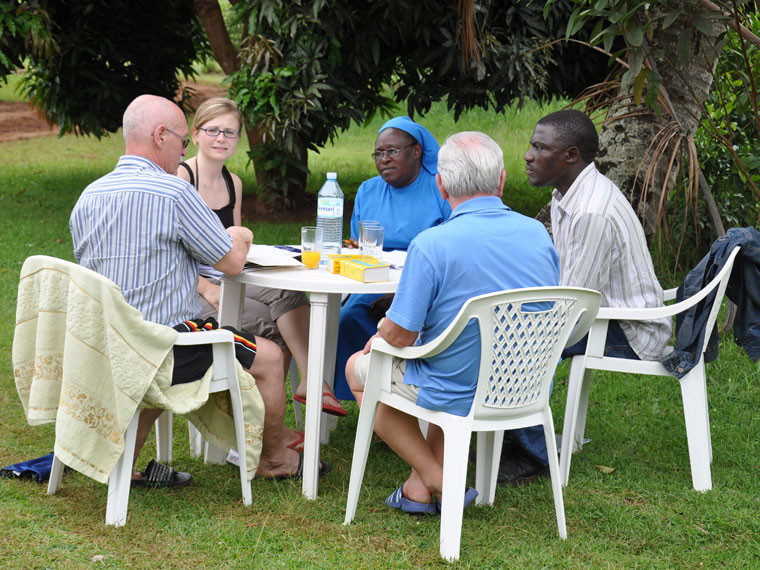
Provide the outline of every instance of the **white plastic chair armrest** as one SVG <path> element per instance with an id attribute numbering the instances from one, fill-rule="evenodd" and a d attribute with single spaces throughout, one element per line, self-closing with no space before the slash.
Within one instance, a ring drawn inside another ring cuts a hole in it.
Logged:
<path id="1" fill-rule="evenodd" d="M 468 305 L 476 300 L 491 295 L 487 294 L 471 298 L 460 310 L 449 326 L 434 339 L 423 345 L 403 347 L 394 347 L 381 338 L 374 339 L 372 343 L 372 349 L 404 359 L 430 358 L 439 354 L 448 348 L 456 339 L 470 321 L 460 317 L 468 309 Z M 591 327 L 593 323 L 600 296 L 598 292 L 580 288 L 570 288 L 588 292 L 596 296 L 596 303 L 592 311 L 583 314 L 571 335 L 571 341 L 576 342 L 582 338 Z M 521 291 L 542 294 L 545 290 L 547 295 L 551 295 L 552 287 L 525 288 Z"/>
<path id="2" fill-rule="evenodd" d="M 394 347 L 381 338 L 374 339 L 372 343 L 372 349 L 405 359 L 429 358 L 442 352 L 450 346 L 463 330 L 468 323 L 459 317 L 467 308 L 467 302 L 460 310 L 446 329 L 437 337 L 424 345 L 403 347 Z"/>
<path id="3" fill-rule="evenodd" d="M 676 299 L 677 289 L 679 288 L 672 288 L 663 291 L 663 295 L 664 301 L 671 301 Z"/>
<path id="4" fill-rule="evenodd" d="M 178 334 L 178 338 L 175 344 L 178 345 L 196 345 L 211 344 L 234 341 L 234 337 L 231 331 L 223 329 L 197 332 L 183 332 Z"/>
<path id="5" fill-rule="evenodd" d="M 736 246 L 721 270 L 711 281 L 698 292 L 687 299 L 680 302 L 665 306 L 650 308 L 623 308 L 603 307 L 599 309 L 597 319 L 636 320 L 649 320 L 670 317 L 685 311 L 699 302 L 712 292 L 719 288 L 721 280 L 731 271 L 734 261 L 740 250 L 740 246 Z M 670 289 L 664 292 L 664 300 L 673 300 L 676 289 Z"/>
<path id="6" fill-rule="evenodd" d="M 374 339 L 371 346 L 372 350 L 380 352 L 408 360 L 432 356 L 442 351 L 445 347 L 440 350 L 435 350 L 441 342 L 444 334 L 441 335 L 429 343 L 417 346 L 397 347 L 392 346 L 388 342 L 381 338 Z"/>
<path id="7" fill-rule="evenodd" d="M 597 315 L 597 320 L 603 319 L 612 320 L 649 320 L 670 317 L 687 310 L 698 303 L 717 287 L 717 283 L 715 288 L 705 288 L 701 290 L 696 294 L 680 302 L 665 306 L 649 308 L 625 308 L 603 307 L 600 308 Z"/>

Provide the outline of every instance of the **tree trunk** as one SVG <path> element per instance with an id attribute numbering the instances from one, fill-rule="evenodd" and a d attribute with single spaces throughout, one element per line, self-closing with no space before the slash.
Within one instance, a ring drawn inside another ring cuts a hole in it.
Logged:
<path id="1" fill-rule="evenodd" d="M 239 69 L 238 51 L 232 42 L 225 24 L 220 6 L 217 0 L 194 0 L 195 8 L 204 28 L 215 58 L 225 74 L 229 75 Z"/>
<path id="2" fill-rule="evenodd" d="M 205 30 L 214 56 L 224 73 L 228 75 L 237 71 L 240 67 L 238 48 L 233 44 L 223 18 L 222 12 L 217 0 L 194 0 L 196 10 Z M 289 169 L 288 176 L 289 185 L 286 196 L 273 197 L 265 191 L 269 185 L 270 178 L 267 171 L 262 168 L 257 168 L 261 161 L 254 158 L 253 163 L 258 186 L 264 191 L 259 193 L 257 200 L 257 210 L 263 213 L 273 210 L 292 209 L 308 201 L 308 197 L 305 191 L 306 187 L 306 173 L 294 168 Z M 262 134 L 257 124 L 251 125 L 245 119 L 245 128 L 248 138 L 249 148 L 253 149 L 257 145 L 263 142 Z M 304 149 L 301 161 L 304 168 L 307 168 L 307 154 Z"/>
<path id="3" fill-rule="evenodd" d="M 658 133 L 665 123 L 650 113 L 642 106 L 636 106 L 631 96 L 621 92 L 620 97 L 612 106 L 600 134 L 600 153 L 597 160 L 598 167 L 628 195 L 642 220 L 648 239 L 653 235 L 660 222 L 667 193 L 673 186 L 680 162 L 677 158 L 668 177 L 669 158 L 673 150 L 672 142 L 665 153 L 665 159 L 651 166 Z M 685 13 L 665 30 L 658 26 L 652 39 L 651 53 L 656 53 L 660 57 L 653 57 L 654 65 L 662 78 L 662 89 L 672 105 L 673 114 L 678 120 L 664 113 L 665 118 L 677 125 L 670 125 L 674 132 L 687 136 L 694 135 L 701 119 L 702 106 L 709 93 L 719 52 L 714 46 L 721 28 L 717 23 L 713 25 L 713 33 L 705 36 L 690 25 L 689 14 L 699 10 L 699 0 L 670 1 L 665 11 L 683 8 Z M 690 61 L 686 67 L 678 56 L 678 40 L 684 33 L 694 33 L 689 49 Z M 653 182 L 645 187 L 643 182 L 650 165 Z"/>

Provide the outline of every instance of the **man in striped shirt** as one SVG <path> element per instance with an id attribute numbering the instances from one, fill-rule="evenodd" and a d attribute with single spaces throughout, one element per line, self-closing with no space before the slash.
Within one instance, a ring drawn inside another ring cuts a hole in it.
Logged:
<path id="1" fill-rule="evenodd" d="M 231 227 L 225 230 L 218 218 L 205 204 L 195 189 L 175 174 L 187 146 L 189 132 L 185 116 L 177 105 L 161 97 L 142 95 L 134 100 L 124 112 L 123 127 L 126 151 L 113 171 L 92 183 L 84 190 L 71 214 L 70 223 L 76 258 L 79 263 L 107 277 L 119 285 L 127 301 L 141 312 L 146 320 L 172 327 L 197 318 L 203 313 L 196 290 L 199 261 L 234 276 L 242 271 L 253 236 L 247 227 Z M 263 446 L 258 472 L 263 477 L 282 477 L 300 473 L 300 454 L 286 447 L 285 437 L 295 436 L 295 432 L 283 429 L 285 397 L 281 351 L 270 341 L 255 338 L 256 344 L 241 361 L 256 379 L 265 407 Z M 135 461 L 155 420 L 163 410 L 142 410 L 135 450 Z M 165 485 L 176 487 L 190 483 L 190 474 L 172 471 Z M 172 383 L 191 381 L 195 377 L 181 377 L 189 366 L 176 366 Z M 210 363 L 210 347 L 197 347 L 199 351 L 209 351 L 207 363 L 196 365 L 202 374 Z M 143 481 L 143 474 L 134 473 L 133 481 Z"/>
<path id="2" fill-rule="evenodd" d="M 593 123 L 582 111 L 564 110 L 547 115 L 537 123 L 525 157 L 526 171 L 532 186 L 554 186 L 551 205 L 552 230 L 555 246 L 560 256 L 560 285 L 590 288 L 602 292 L 602 306 L 639 308 L 663 306 L 663 292 L 655 273 L 642 226 L 629 202 L 613 182 L 597 170 L 593 162 L 598 150 L 598 137 Z M 605 355 L 658 361 L 671 335 L 671 324 L 669 318 L 643 322 L 611 321 L 606 342 Z M 585 340 L 567 349 L 565 356 L 585 353 Z"/>
<path id="3" fill-rule="evenodd" d="M 593 162 L 598 150 L 598 137 L 593 122 L 582 112 L 575 110 L 562 110 L 548 115 L 537 122 L 525 158 L 530 185 L 554 187 L 551 205 L 552 232 L 555 246 L 560 258 L 560 285 L 582 287 L 601 291 L 602 306 L 639 308 L 663 306 L 663 292 L 655 273 L 642 226 L 629 202 L 613 182 L 597 170 Z M 605 356 L 658 361 L 671 335 L 671 324 L 669 318 L 644 322 L 610 321 L 605 346 Z M 529 482 L 548 473 L 543 433 L 530 429 L 509 433 L 504 443 L 498 481 L 516 483 Z M 562 352 L 564 357 L 585 353 L 587 338 Z"/>

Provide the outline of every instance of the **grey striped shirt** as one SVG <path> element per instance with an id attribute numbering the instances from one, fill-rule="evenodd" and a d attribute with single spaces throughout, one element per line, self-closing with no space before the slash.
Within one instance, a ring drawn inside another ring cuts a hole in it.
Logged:
<path id="1" fill-rule="evenodd" d="M 642 226 L 630 204 L 613 182 L 599 172 L 593 163 L 581 172 L 564 196 L 555 188 L 551 204 L 552 230 L 556 248 L 560 257 L 560 285 L 585 287 L 602 292 L 602 306 L 637 308 L 663 306 L 663 292 L 655 274 Z M 671 324 L 669 318 L 643 322 L 621 321 L 620 325 L 634 351 L 642 360 L 659 360 L 671 334 Z"/>
<path id="2" fill-rule="evenodd" d="M 71 214 L 70 225 L 76 258 L 79 263 L 107 277 L 120 286 L 128 303 L 141 311 L 146 320 L 170 326 L 198 317 L 202 311 L 196 291 L 199 261 L 213 266 L 232 248 L 232 241 L 216 215 L 204 203 L 195 189 L 179 177 L 168 174 L 149 159 L 128 154 L 121 158 L 113 171 L 90 184 L 81 195 Z"/>

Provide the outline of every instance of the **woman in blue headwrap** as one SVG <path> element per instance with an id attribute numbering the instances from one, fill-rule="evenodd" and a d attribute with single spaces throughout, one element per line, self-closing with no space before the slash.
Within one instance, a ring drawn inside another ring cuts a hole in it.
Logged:
<path id="1" fill-rule="evenodd" d="M 358 236 L 359 222 L 363 220 L 378 221 L 384 228 L 384 250 L 407 249 L 412 239 L 419 233 L 446 220 L 451 213 L 450 206 L 441 196 L 436 185 L 438 143 L 427 129 L 404 116 L 391 119 L 380 128 L 372 155 L 379 175 L 362 183 L 357 191 L 351 222 L 351 237 L 355 240 Z M 369 306 L 379 295 L 351 295 L 341 310 L 334 390 L 339 399 L 354 399 L 345 381 L 345 363 L 351 355 L 364 347 L 368 338 L 376 332 L 376 321 L 370 317 Z"/>

